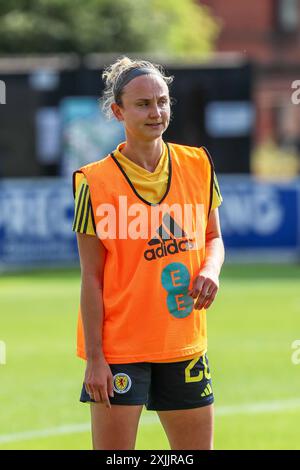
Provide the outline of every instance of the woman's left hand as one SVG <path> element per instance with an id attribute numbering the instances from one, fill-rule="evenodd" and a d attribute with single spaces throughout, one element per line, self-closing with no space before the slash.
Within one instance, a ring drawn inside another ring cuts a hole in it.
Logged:
<path id="1" fill-rule="evenodd" d="M 187 292 L 192 298 L 197 299 L 194 305 L 195 310 L 207 309 L 210 307 L 215 298 L 219 288 L 219 277 L 215 271 L 211 268 L 203 268 L 194 280 L 192 289 Z"/>

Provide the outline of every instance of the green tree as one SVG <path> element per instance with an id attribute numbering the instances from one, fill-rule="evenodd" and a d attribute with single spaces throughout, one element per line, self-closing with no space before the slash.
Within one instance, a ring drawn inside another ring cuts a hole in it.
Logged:
<path id="1" fill-rule="evenodd" d="M 219 31 L 218 25 L 211 15 L 208 9 L 193 0 L 8 0 L 0 0 L 0 55 L 13 54 L 73 52 L 84 54 L 91 52 L 149 52 L 188 57 L 208 53 L 212 50 Z"/>

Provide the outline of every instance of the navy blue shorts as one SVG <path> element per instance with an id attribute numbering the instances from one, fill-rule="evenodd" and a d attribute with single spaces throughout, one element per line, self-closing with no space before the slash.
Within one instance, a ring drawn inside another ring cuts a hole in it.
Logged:
<path id="1" fill-rule="evenodd" d="M 165 411 L 169 410 L 190 409 L 209 405 L 214 402 L 210 371 L 206 353 L 204 356 L 173 363 L 149 363 L 111 364 L 110 366 L 114 379 L 114 397 L 109 397 L 111 405 L 145 405 L 148 410 Z M 84 403 L 89 402 L 94 402 L 87 393 L 83 384 L 80 401 Z"/>

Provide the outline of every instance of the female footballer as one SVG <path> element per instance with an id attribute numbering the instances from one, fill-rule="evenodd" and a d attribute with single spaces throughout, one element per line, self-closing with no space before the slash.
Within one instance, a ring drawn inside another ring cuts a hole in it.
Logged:
<path id="1" fill-rule="evenodd" d="M 93 445 L 94 449 L 117 450 L 134 449 L 139 421 L 143 406 L 157 412 L 172 449 L 213 449 L 213 393 L 207 355 L 206 311 L 215 299 L 219 286 L 219 276 L 224 257 L 224 251 L 218 213 L 221 198 L 211 159 L 206 149 L 168 143 L 162 138 L 169 124 L 171 107 L 169 89 L 172 78 L 167 76 L 161 67 L 146 61 L 135 61 L 123 56 L 103 72 L 104 86 L 103 109 L 124 125 L 126 140 L 104 158 L 81 168 L 74 173 L 75 211 L 73 230 L 77 232 L 81 271 L 81 297 L 78 321 L 77 355 L 87 361 L 80 401 L 90 403 Z"/>

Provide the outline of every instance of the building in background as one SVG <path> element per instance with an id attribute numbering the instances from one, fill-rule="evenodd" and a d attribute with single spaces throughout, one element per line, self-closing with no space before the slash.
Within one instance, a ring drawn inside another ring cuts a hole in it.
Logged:
<path id="1" fill-rule="evenodd" d="M 292 88 L 293 82 L 296 87 L 295 81 L 300 80 L 300 0 L 253 0 L 249 3 L 238 0 L 201 0 L 201 4 L 207 4 L 213 13 L 219 20 L 221 31 L 217 43 L 217 52 L 239 52 L 252 61 L 254 67 L 253 92 L 256 114 L 254 139 L 257 145 L 272 141 L 284 150 L 295 152 L 300 156 L 300 103 L 293 103 L 291 97 L 296 90 Z"/>

